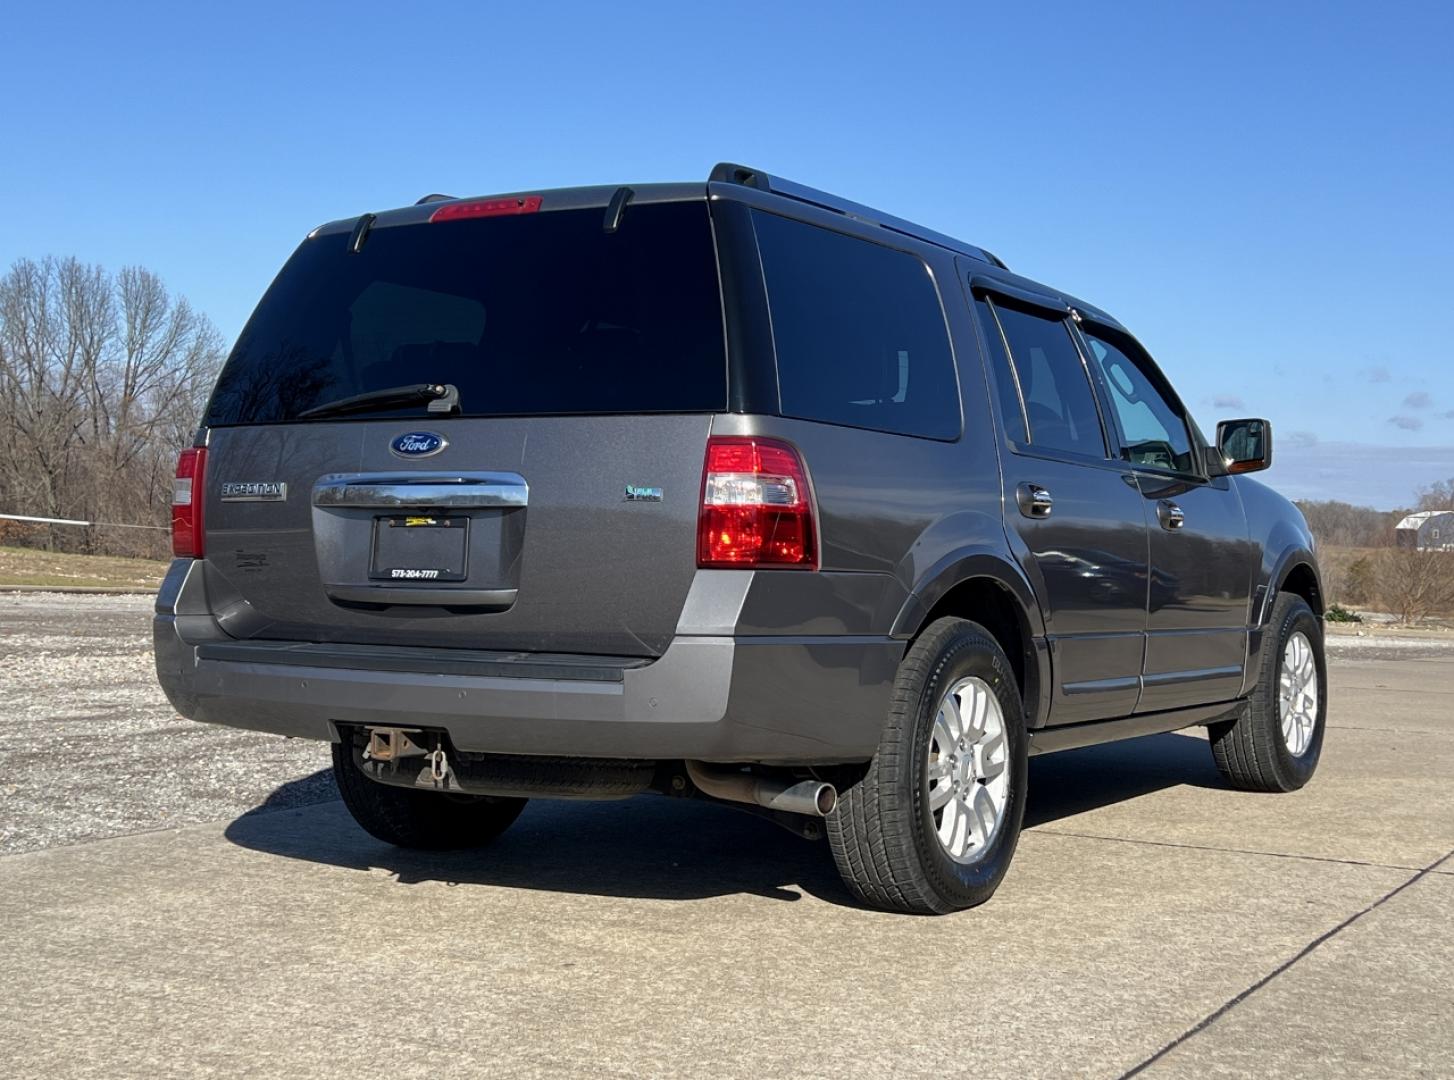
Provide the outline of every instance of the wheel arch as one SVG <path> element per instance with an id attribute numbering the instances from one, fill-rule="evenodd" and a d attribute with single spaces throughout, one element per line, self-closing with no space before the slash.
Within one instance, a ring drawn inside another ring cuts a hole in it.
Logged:
<path id="1" fill-rule="evenodd" d="M 1299 546 L 1283 550 L 1268 578 L 1270 586 L 1264 597 L 1257 621 L 1258 626 L 1265 625 L 1270 616 L 1278 592 L 1291 592 L 1303 598 L 1309 604 L 1317 618 L 1322 619 L 1325 613 L 1325 603 L 1321 577 L 1316 560 L 1310 549 Z"/>
<path id="2" fill-rule="evenodd" d="M 929 572 L 902 607 L 892 629 L 893 636 L 912 641 L 934 620 L 944 617 L 965 618 L 979 623 L 996 639 L 1010 661 L 1025 705 L 1030 728 L 1040 727 L 1047 713 L 1051 675 L 1042 614 L 1030 584 L 1019 570 L 1001 556 L 984 552 L 962 552 L 947 558 Z"/>
<path id="3" fill-rule="evenodd" d="M 1302 597 L 1309 605 L 1320 620 L 1325 615 L 1325 608 L 1320 577 L 1311 559 L 1294 561 L 1285 568 L 1278 580 L 1278 591 L 1290 592 Z"/>

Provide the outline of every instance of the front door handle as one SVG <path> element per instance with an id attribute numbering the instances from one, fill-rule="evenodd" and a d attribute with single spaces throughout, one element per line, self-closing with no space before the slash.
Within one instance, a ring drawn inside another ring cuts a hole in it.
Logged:
<path id="1" fill-rule="evenodd" d="M 1049 517 L 1053 508 L 1053 498 L 1047 489 L 1031 483 L 1020 483 L 1016 490 L 1016 500 L 1021 513 L 1028 518 L 1041 519 Z"/>
<path id="2" fill-rule="evenodd" d="M 1184 511 L 1176 504 L 1168 500 L 1162 500 L 1158 503 L 1157 512 L 1159 521 L 1162 527 L 1170 532 L 1183 528 L 1185 521 Z"/>

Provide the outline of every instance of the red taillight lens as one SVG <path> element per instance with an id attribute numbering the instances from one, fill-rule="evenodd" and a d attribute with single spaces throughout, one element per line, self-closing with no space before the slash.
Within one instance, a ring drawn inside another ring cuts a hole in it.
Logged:
<path id="1" fill-rule="evenodd" d="M 698 566 L 702 568 L 817 568 L 817 546 L 811 496 L 806 471 L 799 453 L 787 443 L 752 437 L 711 437 L 708 444 L 703 480 L 698 533 Z"/>
<path id="2" fill-rule="evenodd" d="M 465 201 L 446 203 L 433 212 L 429 219 L 431 223 L 472 218 L 506 216 L 538 212 L 543 201 L 539 194 L 514 198 Z"/>
<path id="3" fill-rule="evenodd" d="M 204 553 L 203 505 L 206 453 L 205 448 L 189 448 L 180 453 L 176 470 L 172 502 L 172 544 L 174 555 L 181 558 L 201 558 Z"/>

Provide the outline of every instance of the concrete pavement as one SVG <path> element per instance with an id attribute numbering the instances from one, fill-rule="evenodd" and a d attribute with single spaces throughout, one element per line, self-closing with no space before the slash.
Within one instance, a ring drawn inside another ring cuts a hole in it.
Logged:
<path id="1" fill-rule="evenodd" d="M 370 840 L 334 801 L 289 805 L 297 793 L 328 790 L 306 771 L 287 779 L 267 812 L 0 857 L 0 1036 L 6 1076 L 979 1076 L 1449 1076 L 1454 1070 L 1454 788 L 1454 652 L 1386 660 L 1340 651 L 1333 670 L 1331 723 L 1319 776 L 1292 796 L 1255 796 L 1223 789 L 1200 734 L 1166 735 L 1034 761 L 1030 821 L 1009 877 L 992 903 L 962 916 L 921 920 L 856 909 L 838 882 L 826 850 L 727 808 L 649 798 L 606 804 L 534 803 L 495 848 L 458 857 L 401 852 Z"/>

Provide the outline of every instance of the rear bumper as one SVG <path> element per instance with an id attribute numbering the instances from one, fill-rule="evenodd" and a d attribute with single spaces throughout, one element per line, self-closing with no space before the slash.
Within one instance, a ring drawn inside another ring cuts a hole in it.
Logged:
<path id="1" fill-rule="evenodd" d="M 456 748 L 471 752 L 623 758 L 690 759 L 718 762 L 821 763 L 866 760 L 876 749 L 904 642 L 887 638 L 679 636 L 655 662 L 610 669 L 588 658 L 571 678 L 543 677 L 570 667 L 569 658 L 488 657 L 473 661 L 484 674 L 461 673 L 469 664 L 419 662 L 428 650 L 379 649 L 374 663 L 367 648 L 352 646 L 344 653 L 314 656 L 306 647 L 231 641 L 208 615 L 159 610 L 153 626 L 159 682 L 177 711 L 186 718 L 295 737 L 337 740 L 339 725 L 420 726 L 446 730 Z"/>

